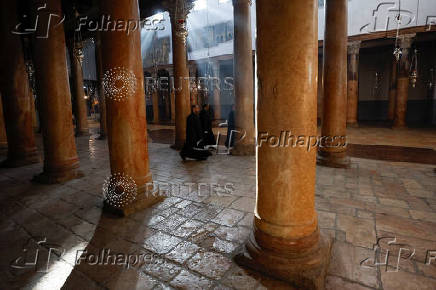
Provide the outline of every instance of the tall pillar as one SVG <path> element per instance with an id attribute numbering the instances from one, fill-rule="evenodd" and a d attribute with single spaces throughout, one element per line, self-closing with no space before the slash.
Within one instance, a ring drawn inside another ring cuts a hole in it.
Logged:
<path id="1" fill-rule="evenodd" d="M 236 130 L 240 130 L 245 137 L 236 141 L 232 153 L 234 155 L 254 155 L 255 150 L 254 139 L 255 130 L 254 125 L 254 93 L 252 45 L 251 24 L 250 10 L 251 0 L 233 0 L 234 12 L 234 83 L 235 105 L 235 124 Z"/>
<path id="2" fill-rule="evenodd" d="M 395 107 L 397 91 L 397 81 L 398 63 L 394 56 L 393 58 L 392 56 L 392 68 L 390 78 L 389 88 L 388 107 L 388 121 L 393 121 L 394 119 Z"/>
<path id="3" fill-rule="evenodd" d="M 3 108 L 1 94 L 0 95 L 0 152 L 8 151 L 7 150 L 7 140 L 5 124 L 4 119 Z"/>
<path id="4" fill-rule="evenodd" d="M 172 41 L 173 59 L 175 94 L 175 142 L 172 148 L 176 149 L 180 149 L 183 147 L 186 137 L 186 122 L 187 118 L 190 113 L 190 101 L 189 78 L 189 73 L 187 59 L 186 42 L 187 36 L 186 19 L 192 4 L 191 2 L 177 1 L 170 9 L 170 16 L 172 32 Z M 175 7 L 178 3 L 179 7 Z"/>
<path id="5" fill-rule="evenodd" d="M 72 43 L 70 51 L 71 69 L 72 79 L 72 89 L 73 97 L 74 111 L 76 123 L 76 136 L 90 135 L 89 134 L 87 115 L 87 109 L 86 102 L 85 98 L 82 65 L 81 61 L 75 52 L 77 49 L 81 49 L 83 43 Z"/>
<path id="6" fill-rule="evenodd" d="M 198 85 L 197 72 L 197 68 L 195 63 L 190 63 L 192 64 L 188 65 L 189 69 L 190 83 L 190 105 L 199 105 L 198 97 L 199 97 Z"/>
<path id="7" fill-rule="evenodd" d="M 258 158 L 257 162 L 258 186 L 253 232 L 246 245 L 246 251 L 236 257 L 236 262 L 275 277 L 291 282 L 299 289 L 323 289 L 331 243 L 320 235 L 315 207 L 316 150 L 307 150 L 306 146 L 275 146 L 269 142 L 260 142 L 257 147 Z M 317 109 L 318 17 L 318 0 L 299 1 L 279 0 L 257 0 L 257 16 L 258 78 L 261 84 L 258 93 L 258 123 L 259 139 L 268 136 L 279 138 L 284 130 L 290 131 L 295 135 L 305 136 L 308 143 L 308 137 L 317 135 L 316 113 Z M 293 19 L 293 25 L 289 25 L 289 19 Z M 289 70 L 290 63 L 293 69 Z"/>
<path id="8" fill-rule="evenodd" d="M 33 46 L 36 83 L 36 91 L 38 98 L 38 108 L 41 119 L 41 124 L 44 149 L 44 168 L 42 173 L 34 178 L 35 181 L 45 183 L 56 183 L 65 181 L 82 176 L 82 173 L 78 170 L 79 166 L 79 160 L 77 155 L 72 118 L 71 96 L 70 92 L 66 59 L 66 50 L 64 29 L 63 25 L 56 25 L 56 21 L 51 21 L 52 25 L 47 38 L 34 38 Z M 39 21 L 49 23 L 51 15 L 63 15 L 60 1 L 54 0 L 46 0 L 44 1 L 34 0 L 32 9 L 36 12 L 38 7 L 45 5 L 47 8 L 39 11 Z"/>
<path id="9" fill-rule="evenodd" d="M 153 113 L 153 122 L 154 124 L 158 124 L 159 122 L 159 94 L 157 90 L 157 88 L 152 88 L 152 95 Z"/>
<path id="10" fill-rule="evenodd" d="M 102 60 L 104 75 L 104 83 L 107 113 L 108 141 L 110 157 L 110 163 L 114 192 L 108 192 L 109 194 L 129 198 L 133 194 L 129 189 L 136 187 L 136 198 L 124 204 L 118 205 L 111 203 L 109 198 L 105 205 L 105 209 L 121 215 L 128 215 L 140 209 L 148 207 L 163 198 L 152 195 L 149 186 L 152 182 L 152 177 L 149 167 L 147 139 L 146 109 L 144 87 L 144 78 L 141 57 L 140 30 L 136 29 L 128 34 L 121 30 L 117 31 L 110 30 L 101 32 L 101 46 L 105 48 L 102 52 Z M 139 11 L 138 0 L 123 0 L 115 1 L 99 0 L 102 15 L 110 15 L 115 19 L 127 19 L 139 21 Z M 122 175 L 134 181 L 128 182 L 127 187 L 117 185 Z M 113 187 L 109 184 L 108 190 Z"/>
<path id="11" fill-rule="evenodd" d="M 212 68 L 213 72 L 214 80 L 212 83 L 213 95 L 213 103 L 214 109 L 215 119 L 221 119 L 221 110 L 220 89 L 220 66 L 219 61 L 216 61 L 212 63 Z"/>
<path id="12" fill-rule="evenodd" d="M 406 119 L 407 105 L 409 86 L 409 69 L 410 67 L 409 54 L 411 46 L 416 35 L 414 34 L 410 34 L 406 35 L 402 35 L 400 39 L 400 46 L 402 51 L 402 55 L 399 64 L 398 74 L 397 81 L 397 92 L 395 106 L 393 128 L 402 128 L 406 127 Z"/>
<path id="13" fill-rule="evenodd" d="M 35 141 L 32 119 L 32 114 L 33 98 L 30 93 L 30 86 L 24 60 L 24 56 L 22 44 L 20 36 L 11 33 L 14 29 L 18 20 L 16 15 L 17 9 L 15 1 L 3 1 L 0 5 L 1 14 L 0 27 L 0 35 L 2 39 L 2 44 L 0 47 L 0 88 L 3 105 L 3 112 L 7 138 L 8 152 L 6 160 L 2 162 L 1 166 L 6 167 L 17 167 L 39 162 L 40 160 Z"/>
<path id="14" fill-rule="evenodd" d="M 174 83 L 175 79 L 174 76 L 174 72 L 173 68 L 168 68 L 169 76 L 169 80 L 168 84 L 169 94 L 170 99 L 171 123 L 174 124 L 175 122 L 175 87 Z"/>
<path id="15" fill-rule="evenodd" d="M 344 142 L 346 137 L 347 103 L 347 21 L 347 0 L 328 0 L 325 5 L 326 13 L 326 23 L 324 43 L 323 74 L 324 85 L 323 92 L 324 97 L 322 127 L 321 133 L 323 138 L 320 145 L 318 153 L 318 164 L 323 166 L 344 168 L 349 167 L 350 162 L 347 153 L 346 142 Z"/>
<path id="16" fill-rule="evenodd" d="M 100 122 L 100 130 L 98 139 L 102 140 L 106 139 L 107 133 L 107 126 L 106 107 L 106 103 L 104 94 L 103 79 L 104 71 L 103 73 L 102 59 L 102 55 L 101 36 L 100 32 L 97 32 L 96 51 L 96 59 L 98 79 L 98 90 L 99 100 Z"/>
<path id="17" fill-rule="evenodd" d="M 349 43 L 348 48 L 348 59 L 349 57 L 348 66 L 348 82 L 347 86 L 348 90 L 348 95 L 347 118 L 347 125 L 351 127 L 358 127 L 358 120 L 357 122 L 358 114 L 359 88 L 359 59 L 360 41 L 355 42 Z"/>

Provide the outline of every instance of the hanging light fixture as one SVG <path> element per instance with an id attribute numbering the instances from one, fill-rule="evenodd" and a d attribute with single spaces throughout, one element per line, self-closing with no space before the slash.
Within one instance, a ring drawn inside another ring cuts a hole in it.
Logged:
<path id="1" fill-rule="evenodd" d="M 399 45 L 399 34 L 401 23 L 401 11 L 400 6 L 401 8 L 401 4 L 400 0 L 399 1 L 399 5 L 398 14 L 395 18 L 397 22 L 397 26 L 395 44 L 395 48 L 393 54 L 398 63 L 402 55 L 402 50 Z"/>
<path id="2" fill-rule="evenodd" d="M 77 29 L 74 33 L 73 44 L 73 52 L 74 56 L 78 59 L 81 65 L 82 65 L 84 59 L 83 46 L 81 31 L 79 29 L 77 32 Z M 73 8 L 75 12 L 76 21 L 78 22 L 79 14 L 75 6 Z"/>

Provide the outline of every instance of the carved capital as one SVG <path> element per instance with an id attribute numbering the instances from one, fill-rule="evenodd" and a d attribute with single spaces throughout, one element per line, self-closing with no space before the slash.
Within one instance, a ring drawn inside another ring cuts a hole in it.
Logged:
<path id="1" fill-rule="evenodd" d="M 359 54 L 361 43 L 361 41 L 355 41 L 353 42 L 349 42 L 348 45 L 348 54 Z"/>
<path id="2" fill-rule="evenodd" d="M 410 49 L 411 46 L 416 36 L 416 34 L 404 34 L 406 35 L 402 35 L 399 37 L 400 41 L 400 47 L 403 49 Z"/>

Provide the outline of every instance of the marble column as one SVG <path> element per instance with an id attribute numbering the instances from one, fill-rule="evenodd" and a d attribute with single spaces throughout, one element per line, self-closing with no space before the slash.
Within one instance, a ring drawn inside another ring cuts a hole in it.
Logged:
<path id="1" fill-rule="evenodd" d="M 348 91 L 347 112 L 347 126 L 354 127 L 358 127 L 358 120 L 357 122 L 358 114 L 359 90 L 359 59 L 360 41 L 359 41 L 349 43 L 348 48 L 348 80 L 347 87 Z"/>
<path id="2" fill-rule="evenodd" d="M 96 62 L 98 78 L 98 90 L 99 98 L 100 124 L 99 136 L 98 139 L 102 140 L 106 139 L 107 135 L 107 127 L 106 106 L 106 102 L 104 94 L 103 79 L 104 72 L 103 71 L 102 57 L 101 36 L 100 32 L 97 32 L 96 43 Z"/>
<path id="3" fill-rule="evenodd" d="M 212 83 L 213 99 L 213 107 L 215 116 L 215 119 L 221 119 L 221 113 L 220 84 L 221 86 L 220 79 L 220 65 L 219 61 L 214 61 L 213 63 L 212 61 L 213 79 Z"/>
<path id="4" fill-rule="evenodd" d="M 0 95 L 0 152 L 8 151 L 7 150 L 7 141 L 6 130 L 4 120 L 3 108 L 1 94 Z"/>
<path id="5" fill-rule="evenodd" d="M 171 123 L 174 123 L 175 121 L 175 90 L 171 89 L 170 88 L 170 93 L 171 109 Z"/>
<path id="6" fill-rule="evenodd" d="M 76 127 L 76 136 L 90 135 L 89 134 L 87 115 L 87 109 L 86 102 L 85 98 L 82 65 L 81 61 L 77 55 L 76 56 L 75 50 L 82 48 L 82 43 L 71 43 L 70 56 L 71 69 L 72 83 L 72 89 L 73 97 L 74 111 Z"/>
<path id="7" fill-rule="evenodd" d="M 186 122 L 187 118 L 190 113 L 190 101 L 189 78 L 189 72 L 187 59 L 186 42 L 187 34 L 186 19 L 192 4 L 191 2 L 179 1 L 169 8 L 170 14 L 172 33 L 172 41 L 173 59 L 174 75 L 175 97 L 175 143 L 171 147 L 178 150 L 183 147 L 186 137 Z M 176 7 L 177 3 L 180 7 Z"/>
<path id="8" fill-rule="evenodd" d="M 79 170 L 79 162 L 74 135 L 74 129 L 72 121 L 72 113 L 71 98 L 66 59 L 66 46 L 64 29 L 63 25 L 55 25 L 56 21 L 52 21 L 52 25 L 47 38 L 34 38 L 33 47 L 36 83 L 36 93 L 39 99 L 38 104 L 39 114 L 41 117 L 41 122 L 44 150 L 44 168 L 42 173 L 34 178 L 35 181 L 43 183 L 57 183 L 66 181 L 83 175 Z M 43 21 L 47 24 L 52 14 L 63 15 L 63 13 L 60 2 L 55 0 L 41 1 L 35 0 L 32 8 L 35 12 L 42 5 L 46 5 L 46 9 L 39 11 L 39 21 Z"/>
<path id="9" fill-rule="evenodd" d="M 197 79 L 197 68 L 195 64 L 196 63 L 192 63 L 188 65 L 189 69 L 189 73 L 190 81 L 189 83 L 190 87 L 189 86 L 190 92 L 190 105 L 197 105 L 198 103 L 198 98 Z"/>
<path id="10" fill-rule="evenodd" d="M 394 56 L 392 56 L 392 68 L 390 78 L 389 88 L 388 107 L 388 116 L 387 120 L 392 122 L 394 119 L 395 107 L 397 91 L 397 79 L 398 67 L 398 63 Z"/>
<path id="11" fill-rule="evenodd" d="M 152 88 L 152 95 L 153 113 L 153 122 L 154 124 L 158 124 L 159 122 L 159 94 L 157 90 L 157 88 Z"/>
<path id="12" fill-rule="evenodd" d="M 232 151 L 232 155 L 254 155 L 255 151 L 254 138 L 255 133 L 254 122 L 254 93 L 252 43 L 250 10 L 251 4 L 251 0 L 233 0 L 234 12 L 234 83 L 235 105 L 235 129 L 242 132 L 236 135 L 236 139 L 234 147 Z M 242 139 L 238 137 L 243 137 Z"/>
<path id="13" fill-rule="evenodd" d="M 34 163 L 40 162 L 40 158 L 36 148 L 33 126 L 32 114 L 33 98 L 30 92 L 30 86 L 24 60 L 23 48 L 20 36 L 12 33 L 18 20 L 16 15 L 17 9 L 15 1 L 3 1 L 0 5 L 0 35 L 2 39 L 2 43 L 0 47 L 0 58 L 1 62 L 0 73 L 0 88 L 3 105 L 3 110 L 4 122 L 6 130 L 8 150 L 7 159 L 1 163 L 1 167 L 18 167 Z"/>
<path id="14" fill-rule="evenodd" d="M 402 55 L 399 64 L 397 80 L 397 93 L 396 97 L 395 106 L 393 126 L 395 128 L 406 128 L 406 121 L 407 105 L 409 86 L 409 75 L 410 63 L 409 59 L 410 49 L 416 35 L 414 34 L 409 34 L 407 35 L 402 35 L 400 39 L 400 47 L 402 50 Z"/>
<path id="15" fill-rule="evenodd" d="M 322 128 L 321 132 L 322 138 L 318 153 L 318 164 L 323 166 L 344 168 L 349 167 L 350 162 L 347 153 L 346 141 L 347 101 L 347 0 L 328 0 L 325 5 L 326 13 L 326 24 L 324 42 L 323 75 L 323 111 Z"/>
<path id="16" fill-rule="evenodd" d="M 253 231 L 246 245 L 244 252 L 235 258 L 238 263 L 292 283 L 299 289 L 323 289 L 331 242 L 320 234 L 315 203 L 316 150 L 308 150 L 307 145 L 294 147 L 291 143 L 274 146 L 274 141 L 261 142 L 266 136 L 278 138 L 283 131 L 290 131 L 295 135 L 306 136 L 305 141 L 310 143 L 309 136 L 317 136 L 316 113 L 317 109 L 318 19 L 318 1 L 258 0 L 256 4 L 257 14 L 258 77 L 260 84 L 258 94 L 258 129 L 259 135 L 257 153 L 258 188 Z M 293 25 L 289 25 L 289 19 L 293 19 Z M 288 68 L 292 64 L 292 71 Z"/>
<path id="17" fill-rule="evenodd" d="M 110 185 L 108 189 L 108 194 L 115 196 L 118 200 L 122 199 L 123 204 L 114 204 L 109 197 L 105 202 L 105 210 L 112 211 L 123 216 L 128 215 L 138 210 L 148 207 L 163 199 L 155 195 L 151 187 L 152 177 L 149 167 L 144 79 L 141 57 L 141 44 L 140 29 L 136 29 L 128 34 L 124 31 L 101 31 L 102 60 L 104 75 L 104 83 L 107 113 L 108 145 L 109 145 L 110 163 L 112 178 L 109 184 L 114 182 L 114 192 L 110 191 Z M 102 15 L 111 15 L 113 19 L 130 19 L 139 21 L 139 11 L 138 0 L 127 0 L 113 1 L 99 0 Z M 135 186 L 136 198 L 130 199 L 134 195 L 132 191 Z M 122 184 L 120 189 L 118 182 Z"/>
<path id="18" fill-rule="evenodd" d="M 171 120 L 172 125 L 173 124 L 175 123 L 175 88 L 174 81 L 175 81 L 173 68 L 168 68 L 169 76 L 169 82 L 168 82 L 170 101 Z"/>

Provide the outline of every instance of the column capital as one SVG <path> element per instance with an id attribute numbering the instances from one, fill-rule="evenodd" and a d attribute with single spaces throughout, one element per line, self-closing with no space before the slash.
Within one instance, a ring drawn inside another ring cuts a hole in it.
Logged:
<path id="1" fill-rule="evenodd" d="M 251 6 L 253 1 L 251 0 L 232 0 L 233 4 L 234 5 L 239 3 L 244 4 L 242 3 L 247 3 Z"/>
<path id="2" fill-rule="evenodd" d="M 167 5 L 171 23 L 172 27 L 172 32 L 177 36 L 182 38 L 185 43 L 188 33 L 186 23 L 186 19 L 194 5 L 191 0 L 179 0 Z"/>
<path id="3" fill-rule="evenodd" d="M 359 54 L 360 49 L 361 45 L 361 41 L 352 41 L 354 42 L 349 42 L 348 45 L 348 54 Z"/>
<path id="4" fill-rule="evenodd" d="M 403 49 L 409 49 L 411 46 L 416 36 L 415 32 L 414 34 L 408 34 L 402 35 L 399 37 L 400 43 L 400 47 Z"/>

